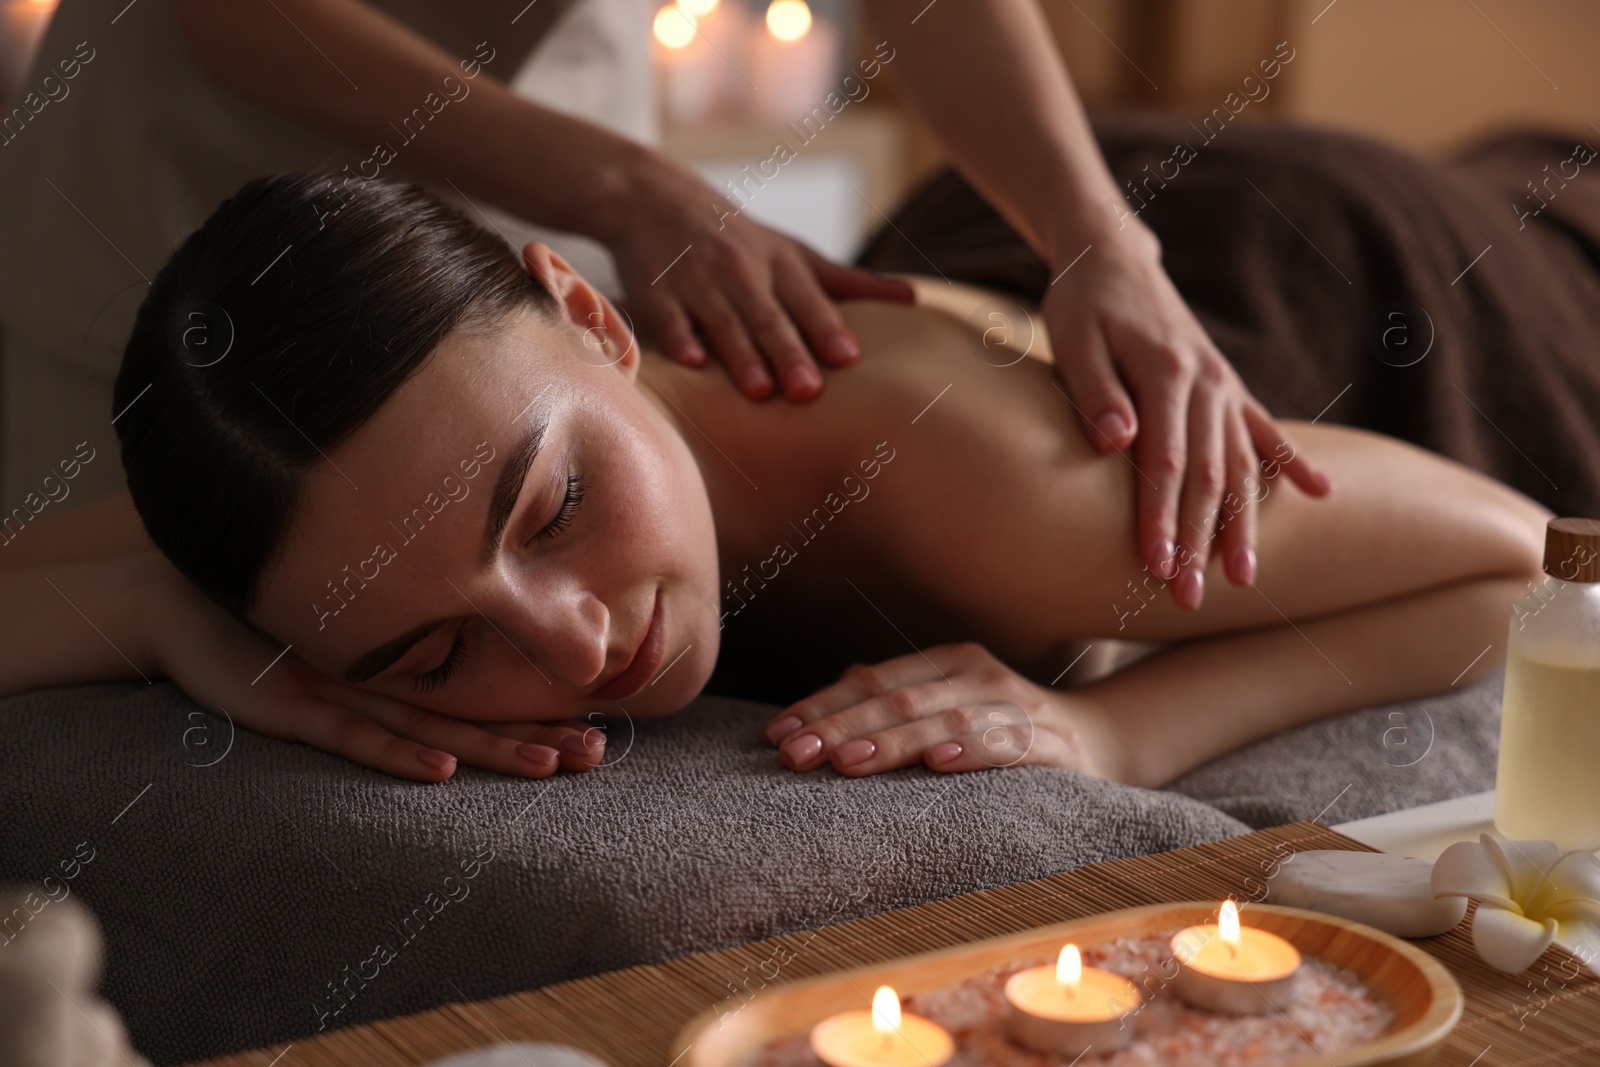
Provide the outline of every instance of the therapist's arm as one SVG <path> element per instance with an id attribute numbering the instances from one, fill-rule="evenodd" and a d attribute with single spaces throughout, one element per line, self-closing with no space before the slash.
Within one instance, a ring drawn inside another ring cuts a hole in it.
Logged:
<path id="1" fill-rule="evenodd" d="M 1182 607 L 1199 607 L 1206 563 L 1216 539 L 1228 578 L 1239 585 L 1253 583 L 1257 463 L 1275 461 L 1304 492 L 1323 496 L 1331 487 L 1324 474 L 1291 444 L 1212 342 L 1160 266 L 1160 241 L 1131 213 L 1103 159 L 1037 0 L 865 0 L 861 8 L 873 35 L 894 46 L 893 73 L 912 105 L 948 152 L 956 169 L 1049 264 L 1053 280 L 1042 301 L 1043 316 L 1057 356 L 1055 363 L 1089 440 L 1103 450 L 1133 446 L 1139 471 L 1138 532 L 1141 558 L 1164 576 L 1174 577 L 1174 597 Z M 1217 513 L 1226 493 L 1245 502 L 1218 528 Z"/>
<path id="2" fill-rule="evenodd" d="M 354 175 L 379 143 L 393 146 L 397 156 L 380 174 L 392 178 L 397 168 L 459 189 L 534 223 L 593 237 L 613 251 L 631 309 L 672 357 L 693 365 L 706 359 L 693 331 L 697 326 L 747 395 L 760 398 L 773 391 L 769 364 L 790 399 L 809 399 L 822 385 L 811 351 L 837 366 L 860 357 L 856 341 L 838 314 L 833 299 L 911 299 L 908 285 L 830 262 L 800 243 L 748 220 L 691 170 L 658 151 L 517 96 L 506 87 L 516 59 L 495 52 L 491 33 L 480 56 L 451 56 L 411 29 L 359 0 L 175 0 L 180 25 L 197 65 L 219 85 L 353 146 L 348 162 Z M 395 127 L 430 97 L 447 101 L 411 141 Z M 485 59 L 476 77 L 466 77 L 460 62 Z"/>

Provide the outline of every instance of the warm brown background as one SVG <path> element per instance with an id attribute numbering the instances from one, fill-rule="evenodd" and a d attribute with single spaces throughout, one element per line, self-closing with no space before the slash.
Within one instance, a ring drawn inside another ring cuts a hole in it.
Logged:
<path id="1" fill-rule="evenodd" d="M 1333 0 L 1169 0 L 1040 0 L 1080 93 L 1087 104 L 1137 102 L 1186 113 L 1204 113 L 1217 106 L 1279 41 L 1288 40 L 1297 53 L 1264 102 L 1246 107 L 1240 118 L 1258 120 L 1270 114 L 1360 131 L 1430 153 L 1447 152 L 1485 133 L 1511 125 L 1536 125 L 1587 137 L 1600 146 L 1600 5 L 1588 0 Z M 909 125 L 903 175 L 907 183 L 941 158 L 938 149 L 922 132 Z M 893 84 L 880 84 L 870 102 L 892 110 Z"/>

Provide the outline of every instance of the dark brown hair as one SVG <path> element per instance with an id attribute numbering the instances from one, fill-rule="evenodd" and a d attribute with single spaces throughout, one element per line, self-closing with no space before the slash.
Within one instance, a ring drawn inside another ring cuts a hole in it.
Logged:
<path id="1" fill-rule="evenodd" d="M 492 323 L 529 304 L 550 319 L 560 307 L 507 244 L 428 191 L 414 184 L 375 180 L 352 186 L 331 170 L 270 175 L 245 184 L 184 241 L 154 279 L 137 315 L 115 384 L 113 408 L 129 490 L 147 532 L 160 551 L 207 596 L 240 618 L 256 603 L 259 578 L 292 518 L 306 472 L 376 412 L 454 328 Z"/>

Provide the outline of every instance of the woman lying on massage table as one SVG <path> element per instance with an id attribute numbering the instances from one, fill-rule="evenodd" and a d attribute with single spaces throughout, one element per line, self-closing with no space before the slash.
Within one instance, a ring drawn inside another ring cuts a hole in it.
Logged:
<path id="1" fill-rule="evenodd" d="M 1539 575 L 1547 508 L 1468 468 L 1408 444 L 1354 428 L 1284 422 L 1295 439 L 1257 469 L 1213 470 L 1229 493 L 1216 516 L 1183 516 L 1182 575 L 1169 584 L 1140 563 L 1132 530 L 1138 471 L 1128 457 L 1089 448 L 1038 340 L 985 332 L 990 293 L 918 280 L 919 305 L 855 302 L 841 308 L 865 355 L 806 406 L 753 406 L 719 369 L 687 369 L 641 346 L 615 308 L 539 242 L 524 257 L 418 188 L 374 181 L 332 217 L 315 209 L 327 176 L 286 175 L 250 183 L 186 240 L 151 286 L 124 357 L 115 399 L 132 502 L 89 507 L 12 547 L 0 594 L 7 618 L 28 620 L 0 651 L 0 692 L 160 674 L 252 730 L 313 745 L 406 778 L 443 780 L 458 761 L 531 778 L 600 761 L 599 715 L 661 716 L 685 707 L 706 685 L 720 656 L 791 701 L 766 728 L 787 767 L 864 775 L 921 762 L 939 772 L 1043 762 L 1152 788 L 1233 747 L 1332 713 L 1435 693 L 1481 676 L 1502 662 L 1510 604 Z M 1105 638 L 1161 646 L 1128 667 L 1069 687 L 1054 683 L 1085 645 Z M 1288 483 L 1309 470 L 1295 449 L 1310 453 L 1340 489 L 1318 500 Z M 1259 563 L 1224 552 L 1241 521 L 1256 521 Z M 1194 584 L 1202 570 L 1211 587 L 1196 611 Z"/>

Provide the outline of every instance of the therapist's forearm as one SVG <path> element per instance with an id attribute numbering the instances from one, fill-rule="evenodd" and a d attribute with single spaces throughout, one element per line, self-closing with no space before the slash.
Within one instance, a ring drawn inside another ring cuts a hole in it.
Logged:
<path id="1" fill-rule="evenodd" d="M 953 165 L 1046 260 L 1053 263 L 1076 256 L 1086 241 L 1118 229 L 1111 199 L 1121 197 L 1093 137 L 1080 102 L 1036 0 L 949 0 L 931 5 L 925 0 L 864 0 L 862 13 L 875 38 L 886 39 L 896 52 L 892 67 L 906 96 L 952 157 Z"/>
<path id="2" fill-rule="evenodd" d="M 494 73 L 509 79 L 514 59 L 502 52 L 498 61 L 509 69 L 495 70 L 493 59 L 473 78 L 466 78 L 459 62 L 472 56 L 451 56 L 408 27 L 358 0 L 177 0 L 180 24 L 198 65 L 222 86 L 352 146 L 351 174 L 379 143 L 389 143 L 397 151 L 392 167 L 453 182 L 467 195 L 482 199 L 533 222 L 605 239 L 619 199 L 626 195 L 627 174 L 649 150 L 590 123 L 561 114 L 514 95 Z M 447 75 L 467 93 L 448 102 L 410 142 L 392 124 L 402 121 L 432 93 L 444 99 Z"/>

